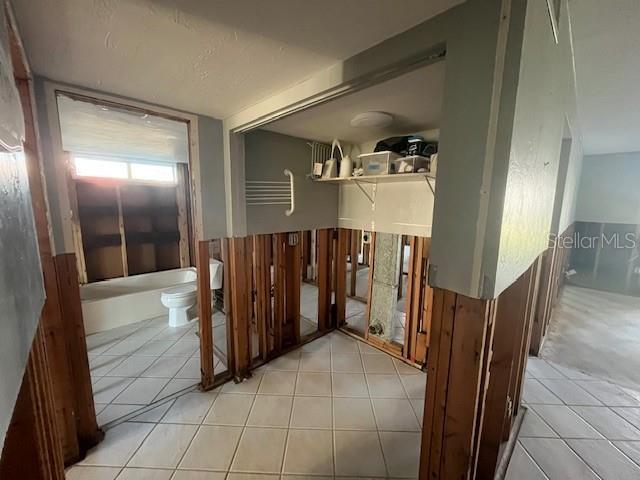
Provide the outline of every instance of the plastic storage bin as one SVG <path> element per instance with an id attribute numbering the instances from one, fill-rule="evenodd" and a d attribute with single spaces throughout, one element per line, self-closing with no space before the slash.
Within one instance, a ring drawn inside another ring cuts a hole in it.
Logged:
<path id="1" fill-rule="evenodd" d="M 394 171 L 399 174 L 406 173 L 416 173 L 420 171 L 429 172 L 431 171 L 431 162 L 429 158 L 423 156 L 415 155 L 413 156 L 402 157 L 394 160 Z"/>
<path id="2" fill-rule="evenodd" d="M 367 176 L 378 175 L 382 175 L 394 173 L 394 162 L 401 156 L 391 151 L 384 151 L 368 154 L 363 154 L 358 156 L 362 163 L 363 175 Z"/>

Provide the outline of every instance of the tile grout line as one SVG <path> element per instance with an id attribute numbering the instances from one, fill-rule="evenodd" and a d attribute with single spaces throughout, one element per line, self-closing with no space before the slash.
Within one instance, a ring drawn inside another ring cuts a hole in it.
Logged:
<path id="1" fill-rule="evenodd" d="M 360 357 L 363 368 L 364 375 L 365 379 L 365 383 L 367 390 L 376 428 L 376 433 L 378 440 L 387 477 L 389 479 L 390 472 L 384 452 L 380 429 L 379 430 L 378 420 L 373 402 L 373 398 L 371 396 L 371 392 L 369 384 L 369 379 L 366 373 L 364 364 L 364 360 L 361 352 Z M 358 344 L 357 346 L 358 350 L 360 351 Z"/>
<path id="2" fill-rule="evenodd" d="M 302 351 L 300 348 L 300 355 L 298 360 L 298 364 L 296 372 L 296 381 L 294 386 L 294 390 L 292 398 L 291 409 L 289 413 L 289 420 L 287 425 L 287 429 L 284 448 L 282 453 L 280 471 L 279 475 L 282 477 L 284 475 L 285 463 L 287 456 L 289 445 L 292 417 L 293 419 L 293 412 L 295 405 L 296 393 L 297 387 L 297 383 L 299 376 L 302 360 Z"/>
<path id="3" fill-rule="evenodd" d="M 197 423 L 195 432 L 174 468 L 171 478 L 175 477 L 175 474 L 178 470 L 188 451 L 193 444 L 193 442 L 200 431 L 203 425 L 204 420 L 212 408 L 219 395 L 220 394 L 216 393 L 215 397 L 205 415 L 203 415 L 202 419 L 198 425 Z M 165 417 L 169 410 L 166 411 L 162 418 Z M 177 400 L 177 398 L 174 402 L 174 406 Z"/>

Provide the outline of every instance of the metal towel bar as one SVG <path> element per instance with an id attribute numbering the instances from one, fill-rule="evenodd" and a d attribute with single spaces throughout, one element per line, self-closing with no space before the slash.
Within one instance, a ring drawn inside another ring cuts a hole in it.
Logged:
<path id="1" fill-rule="evenodd" d="M 289 181 L 253 180 L 248 180 L 245 182 L 246 198 L 246 204 L 250 206 L 275 205 L 288 205 L 291 207 L 285 211 L 285 215 L 289 216 L 293 214 L 295 210 L 295 182 L 293 173 L 289 170 L 285 169 L 283 174 L 289 177 Z"/>

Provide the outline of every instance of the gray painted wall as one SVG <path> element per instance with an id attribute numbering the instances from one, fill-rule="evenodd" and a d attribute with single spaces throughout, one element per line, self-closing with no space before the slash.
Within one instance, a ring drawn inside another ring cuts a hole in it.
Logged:
<path id="1" fill-rule="evenodd" d="M 198 116 L 199 163 L 199 173 L 196 179 L 199 184 L 199 190 L 201 197 L 203 239 L 211 239 L 222 238 L 226 236 L 226 221 L 224 167 L 222 125 L 221 121 L 210 117 Z"/>
<path id="2" fill-rule="evenodd" d="M 583 155 L 581 141 L 572 141 L 569 164 L 566 178 L 561 212 L 559 221 L 558 232 L 562 233 L 572 224 L 577 220 L 576 215 L 576 210 L 578 199 L 578 191 L 580 179 L 582 171 L 583 161 Z"/>
<path id="3" fill-rule="evenodd" d="M 291 88 L 224 120 L 225 130 L 225 143 L 231 132 L 239 130 L 260 119 L 271 118 L 276 113 L 301 104 L 307 99 L 317 99 L 330 92 L 365 79 L 370 80 L 391 66 L 412 64 L 427 53 L 441 50 L 446 44 L 446 81 L 440 139 L 440 151 L 433 225 L 432 261 L 435 268 L 431 272 L 430 281 L 433 285 L 473 296 L 478 296 L 480 282 L 481 250 L 477 251 L 476 245 L 484 235 L 484 220 L 478 220 L 488 204 L 485 161 L 488 156 L 487 142 L 494 96 L 494 74 L 496 62 L 496 47 L 501 19 L 501 0 L 468 0 L 464 3 L 348 59 Z M 241 216 L 235 213 L 244 206 L 236 204 L 240 199 L 233 197 L 233 191 L 244 189 L 243 171 L 239 170 L 228 179 L 227 188 L 230 230 L 241 235 L 246 230 Z M 239 160 L 229 141 L 225 151 L 225 165 L 232 165 Z"/>
<path id="4" fill-rule="evenodd" d="M 314 182 L 306 176 L 310 173 L 311 150 L 306 140 L 263 130 L 257 130 L 246 134 L 244 144 L 246 181 L 288 181 L 288 177 L 283 174 L 284 168 L 293 171 L 295 182 L 295 212 L 287 217 L 284 212 L 290 207 L 283 205 L 246 205 L 247 234 L 255 234 L 315 229 L 320 228 L 332 228 L 337 226 L 338 208 L 338 190 L 336 185 Z"/>
<path id="5" fill-rule="evenodd" d="M 575 83 L 573 73 L 568 4 L 563 0 L 559 29 L 559 43 L 555 42 L 546 2 L 531 0 L 513 0 L 512 4 L 511 21 L 504 76 L 504 86 L 501 98 L 497 140 L 490 195 L 491 199 L 483 257 L 483 297 L 492 298 L 497 296 L 523 273 L 548 245 L 556 188 L 561 146 L 566 118 L 573 131 L 572 136 L 576 144 L 581 140 L 576 129 Z"/>
<path id="6" fill-rule="evenodd" d="M 0 8 L 0 109 L 2 117 L 0 124 L 0 452 L 2 447 L 23 377 L 27 360 L 44 301 L 43 282 L 35 231 L 26 167 L 20 139 L 16 134 L 21 135 L 24 128 L 18 93 L 14 86 L 7 38 L 4 8 Z M 10 154 L 3 146 L 16 148 L 16 153 Z"/>
<path id="7" fill-rule="evenodd" d="M 576 213 L 576 220 L 588 222 L 640 224 L 640 152 L 612 154 L 589 156 L 584 157 L 583 167 L 579 185 Z"/>

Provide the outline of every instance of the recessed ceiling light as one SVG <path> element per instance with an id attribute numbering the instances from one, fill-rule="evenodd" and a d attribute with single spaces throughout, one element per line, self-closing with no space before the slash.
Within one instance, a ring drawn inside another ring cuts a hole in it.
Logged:
<path id="1" fill-rule="evenodd" d="M 371 111 L 373 112 L 367 112 L 361 113 L 353 117 L 350 123 L 352 127 L 367 128 L 383 128 L 390 125 L 393 121 L 393 115 L 384 112 Z"/>

